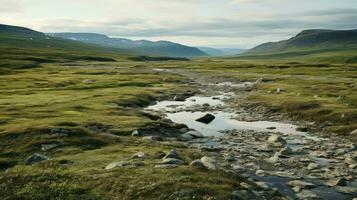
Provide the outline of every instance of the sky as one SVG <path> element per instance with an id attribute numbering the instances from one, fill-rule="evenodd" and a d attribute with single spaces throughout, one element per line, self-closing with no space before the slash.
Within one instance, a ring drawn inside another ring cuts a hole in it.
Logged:
<path id="1" fill-rule="evenodd" d="M 121 37 L 133 39 L 167 40 L 193 46 L 244 48 L 250 48 L 262 43 L 270 41 L 277 41 L 290 38 L 305 29 L 357 29 L 357 0 L 0 0 L 0 23 L 28 27 L 43 32 L 89 32 L 100 33 L 115 37 Z"/>

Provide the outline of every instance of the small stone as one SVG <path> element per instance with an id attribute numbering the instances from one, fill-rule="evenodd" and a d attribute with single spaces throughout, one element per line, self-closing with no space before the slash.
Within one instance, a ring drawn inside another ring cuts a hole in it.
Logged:
<path id="1" fill-rule="evenodd" d="M 201 161 L 206 168 L 212 170 L 216 170 L 217 168 L 217 164 L 216 160 L 215 160 L 212 158 L 205 156 L 201 158 Z"/>
<path id="2" fill-rule="evenodd" d="M 347 180 L 344 178 L 337 178 L 339 179 L 329 181 L 327 184 L 328 185 L 332 187 L 335 186 L 347 186 Z"/>
<path id="3" fill-rule="evenodd" d="M 318 197 L 318 195 L 314 192 L 310 190 L 302 190 L 301 192 L 296 195 L 300 198 L 298 199 L 314 199 Z"/>
<path id="4" fill-rule="evenodd" d="M 269 185 L 265 182 L 255 182 L 256 185 L 266 190 L 268 190 L 269 189 Z"/>
<path id="5" fill-rule="evenodd" d="M 197 131 L 189 131 L 184 134 L 187 134 L 193 137 L 194 138 L 204 138 L 204 135 L 201 133 Z"/>
<path id="6" fill-rule="evenodd" d="M 353 131 L 350 133 L 350 135 L 355 136 L 357 135 L 357 129 Z"/>
<path id="7" fill-rule="evenodd" d="M 280 136 L 275 134 L 273 135 L 272 135 L 269 137 L 267 142 L 276 146 L 283 146 L 287 144 L 287 142 Z"/>
<path id="8" fill-rule="evenodd" d="M 36 153 L 30 156 L 25 160 L 25 164 L 28 165 L 30 165 L 43 161 L 50 159 L 46 156 L 41 154 Z"/>
<path id="9" fill-rule="evenodd" d="M 293 154 L 293 150 L 289 147 L 285 147 L 279 151 L 279 157 L 287 157 L 289 155 Z"/>
<path id="10" fill-rule="evenodd" d="M 185 134 L 180 135 L 181 139 L 189 141 L 187 140 L 191 140 L 195 138 L 189 134 L 185 133 Z"/>
<path id="11" fill-rule="evenodd" d="M 176 159 L 183 160 L 181 158 L 175 149 L 172 149 L 171 151 L 166 154 L 163 158 L 164 159 L 171 158 L 175 158 Z"/>
<path id="12" fill-rule="evenodd" d="M 311 130 L 307 127 L 298 127 L 297 126 L 296 131 L 303 132 L 307 132 Z"/>
<path id="13" fill-rule="evenodd" d="M 300 192 L 301 192 L 302 188 L 300 186 L 296 186 L 292 188 L 293 191 L 297 193 Z"/>
<path id="14" fill-rule="evenodd" d="M 288 182 L 287 185 L 294 187 L 298 186 L 302 188 L 306 188 L 308 189 L 316 187 L 317 186 L 311 183 L 307 182 L 306 182 L 299 180 L 295 180 Z"/>
<path id="15" fill-rule="evenodd" d="M 280 153 L 278 152 L 276 153 L 275 154 L 275 155 L 267 159 L 266 158 L 266 162 L 273 164 L 277 163 L 279 160 Z"/>
<path id="16" fill-rule="evenodd" d="M 206 169 L 205 165 L 204 165 L 200 159 L 197 159 L 193 161 L 189 164 L 189 166 L 199 169 Z"/>
<path id="17" fill-rule="evenodd" d="M 139 131 L 138 130 L 134 130 L 131 135 L 135 137 L 139 136 Z"/>
<path id="18" fill-rule="evenodd" d="M 115 169 L 113 168 L 118 168 L 130 165 L 131 163 L 127 161 L 120 161 L 119 162 L 115 162 L 108 164 L 105 168 L 106 170 Z"/>
<path id="19" fill-rule="evenodd" d="M 319 166 L 315 163 L 310 163 L 307 167 L 307 169 L 312 170 L 319 168 L 317 167 Z"/>
<path id="20" fill-rule="evenodd" d="M 211 114 L 207 114 L 195 120 L 202 123 L 207 124 L 211 123 L 215 118 L 215 116 Z"/>
<path id="21" fill-rule="evenodd" d="M 158 136 L 146 136 L 142 138 L 142 140 L 150 142 L 162 141 L 162 138 Z"/>
<path id="22" fill-rule="evenodd" d="M 41 147 L 42 152 L 43 151 L 48 151 L 56 148 L 60 145 L 54 143 L 52 144 L 42 144 Z"/>
<path id="23" fill-rule="evenodd" d="M 134 154 L 130 157 L 134 159 L 137 158 L 145 158 L 146 156 L 147 155 L 143 152 L 138 152 Z"/>
<path id="24" fill-rule="evenodd" d="M 348 155 L 345 159 L 345 163 L 348 165 L 350 165 L 357 164 L 357 156 L 355 155 Z"/>
<path id="25" fill-rule="evenodd" d="M 254 173 L 259 176 L 264 176 L 265 175 L 265 171 L 261 170 L 258 170 Z"/>

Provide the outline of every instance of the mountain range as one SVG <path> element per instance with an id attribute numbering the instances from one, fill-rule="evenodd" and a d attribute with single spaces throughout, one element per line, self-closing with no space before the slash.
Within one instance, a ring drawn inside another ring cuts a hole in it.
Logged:
<path id="1" fill-rule="evenodd" d="M 155 42 L 146 40 L 132 40 L 121 38 L 116 38 L 107 36 L 102 34 L 88 33 L 48 33 L 49 36 L 78 41 L 86 43 L 94 44 L 99 45 L 105 47 L 115 48 L 126 49 L 130 51 L 140 53 L 138 54 L 153 55 L 167 56 L 176 57 L 188 57 L 209 56 L 204 52 L 196 48 L 183 45 L 176 43 L 165 41 L 159 41 Z"/>

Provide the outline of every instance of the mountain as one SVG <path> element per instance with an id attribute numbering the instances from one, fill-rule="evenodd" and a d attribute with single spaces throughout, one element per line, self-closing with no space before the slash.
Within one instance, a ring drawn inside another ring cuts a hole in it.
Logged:
<path id="1" fill-rule="evenodd" d="M 311 30 L 305 30 L 290 39 L 277 42 L 270 42 L 259 45 L 237 56 L 240 58 L 249 59 L 268 59 L 272 60 L 283 59 L 291 61 L 295 61 L 327 63 L 357 63 L 357 30 L 328 30 L 315 29 Z"/>
<path id="2" fill-rule="evenodd" d="M 162 41 L 154 42 L 146 40 L 132 40 L 120 38 L 115 38 L 106 36 L 102 34 L 88 33 L 49 33 L 48 35 L 61 38 L 93 44 L 100 45 L 106 47 L 126 49 L 142 54 L 149 55 L 156 55 L 176 57 L 188 57 L 207 56 L 207 54 L 197 48 L 183 45 L 176 43 L 166 41 Z"/>
<path id="3" fill-rule="evenodd" d="M 270 42 L 262 44 L 248 51 L 244 54 L 265 54 L 282 52 L 291 51 L 319 50 L 338 49 L 342 48 L 344 49 L 353 48 L 357 48 L 357 30 L 305 30 L 298 34 L 294 37 L 290 39 L 278 42 Z"/>
<path id="4" fill-rule="evenodd" d="M 102 47 L 97 45 L 89 44 L 60 38 L 52 37 L 40 32 L 27 28 L 23 27 L 0 24 L 0 74 L 4 73 L 8 70 L 38 67 L 46 63 L 59 63 L 66 62 L 87 61 L 110 62 L 114 61 L 118 58 L 131 56 L 136 54 L 127 50 L 125 50 Z"/>
<path id="5" fill-rule="evenodd" d="M 202 47 L 198 47 L 200 50 L 206 53 L 211 56 L 230 56 L 239 54 L 245 51 L 245 49 L 231 48 L 220 48 Z"/>
<path id="6" fill-rule="evenodd" d="M 22 48 L 41 49 L 50 51 L 51 50 L 65 50 L 67 51 L 72 50 L 95 51 L 114 52 L 129 53 L 125 50 L 105 48 L 95 45 L 91 44 L 59 38 L 53 37 L 37 31 L 27 28 L 23 27 L 0 24 L 0 43 L 1 47 L 10 47 L 18 49 Z"/>

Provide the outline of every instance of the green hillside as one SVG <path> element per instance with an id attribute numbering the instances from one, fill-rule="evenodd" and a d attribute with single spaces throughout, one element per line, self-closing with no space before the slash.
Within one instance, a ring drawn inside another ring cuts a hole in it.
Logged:
<path id="1" fill-rule="evenodd" d="M 88 60 L 91 61 L 113 61 L 115 57 L 133 53 L 126 50 L 106 48 L 89 44 L 47 36 L 45 34 L 27 28 L 5 25 L 0 25 L 0 70 L 4 70 L 12 68 L 24 68 L 35 67 L 42 63 Z"/>
<path id="2" fill-rule="evenodd" d="M 292 38 L 284 41 L 264 43 L 238 56 L 241 58 L 252 59 L 279 59 L 302 60 L 312 62 L 341 63 L 357 63 L 357 30 L 305 30 Z"/>

